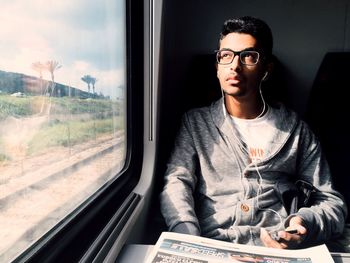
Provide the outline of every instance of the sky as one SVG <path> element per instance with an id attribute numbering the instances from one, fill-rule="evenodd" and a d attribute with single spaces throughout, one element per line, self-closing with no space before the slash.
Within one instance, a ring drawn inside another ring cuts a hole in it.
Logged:
<path id="1" fill-rule="evenodd" d="M 21 0 L 1 0 L 0 31 L 0 70 L 12 72 L 16 72 L 38 77 L 40 76 L 31 66 L 36 62 L 57 61 L 61 67 L 54 72 L 55 82 L 88 91 L 87 84 L 80 79 L 85 75 L 90 75 L 97 79 L 95 91 L 114 98 L 122 96 L 120 87 L 124 86 L 125 78 L 124 65 L 125 41 L 124 8 L 123 1 L 109 0 L 33 0 L 29 1 Z M 49 72 L 43 72 L 43 79 L 51 80 Z"/>

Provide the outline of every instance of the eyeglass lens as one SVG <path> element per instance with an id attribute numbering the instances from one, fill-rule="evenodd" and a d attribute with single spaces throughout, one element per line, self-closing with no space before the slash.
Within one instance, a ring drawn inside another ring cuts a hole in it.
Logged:
<path id="1" fill-rule="evenodd" d="M 236 52 L 229 50 L 219 50 L 217 53 L 217 62 L 220 64 L 228 64 L 232 63 L 233 59 L 234 59 L 235 55 L 239 55 L 240 60 L 242 64 L 247 65 L 254 65 L 258 63 L 259 57 L 259 53 L 256 51 L 246 51 Z"/>

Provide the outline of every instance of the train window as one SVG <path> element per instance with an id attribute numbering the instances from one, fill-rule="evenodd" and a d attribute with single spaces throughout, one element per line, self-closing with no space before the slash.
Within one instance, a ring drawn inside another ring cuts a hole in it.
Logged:
<path id="1" fill-rule="evenodd" d="M 126 157 L 126 86 L 125 3 L 121 0 L 88 1 L 79 0 L 44 1 L 40 0 L 26 1 L 13 0 L 1 2 L 0 31 L 1 38 L 0 49 L 0 224 L 0 262 L 6 262 L 16 257 L 111 180 L 115 178 L 124 165 Z"/>

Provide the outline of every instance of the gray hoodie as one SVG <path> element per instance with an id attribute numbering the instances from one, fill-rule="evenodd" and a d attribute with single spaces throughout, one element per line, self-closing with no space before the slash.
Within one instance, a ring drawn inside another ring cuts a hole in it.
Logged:
<path id="1" fill-rule="evenodd" d="M 277 116 L 277 122 L 274 133 L 273 139 L 270 144 L 269 156 L 262 160 L 252 164 L 233 135 L 232 123 L 223 106 L 223 98 L 209 106 L 192 110 L 183 115 L 182 122 L 168 166 L 165 177 L 165 184 L 161 197 L 161 210 L 170 231 L 184 232 L 242 244 L 262 245 L 260 238 L 260 228 L 264 226 L 268 230 L 281 230 L 290 216 L 286 203 L 282 197 L 283 192 L 287 189 L 294 189 L 296 180 L 303 180 L 311 183 L 318 191 L 313 193 L 311 206 L 299 209 L 296 214 L 302 218 L 306 225 L 308 232 L 305 244 L 309 245 L 324 242 L 337 235 L 342 233 L 347 212 L 343 198 L 333 187 L 329 168 L 318 141 L 308 127 L 306 123 L 299 119 L 296 114 L 282 105 L 275 106 L 274 111 Z"/>

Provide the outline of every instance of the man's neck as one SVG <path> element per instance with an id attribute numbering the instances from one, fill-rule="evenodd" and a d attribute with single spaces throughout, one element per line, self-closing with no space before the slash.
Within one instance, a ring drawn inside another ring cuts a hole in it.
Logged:
<path id="1" fill-rule="evenodd" d="M 260 115 L 264 109 L 262 100 L 258 98 L 255 100 L 249 100 L 237 99 L 231 96 L 226 95 L 225 98 L 225 103 L 226 109 L 229 113 L 231 115 L 238 118 L 243 119 L 253 119 Z"/>

